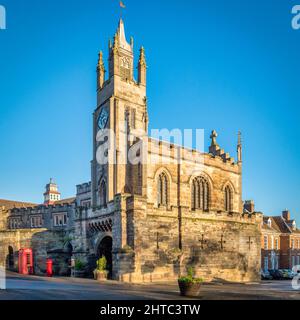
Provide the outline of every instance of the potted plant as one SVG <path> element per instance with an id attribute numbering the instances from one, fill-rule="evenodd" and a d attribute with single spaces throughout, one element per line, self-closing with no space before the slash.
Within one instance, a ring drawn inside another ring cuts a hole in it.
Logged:
<path id="1" fill-rule="evenodd" d="M 102 281 L 107 280 L 108 275 L 108 271 L 106 270 L 107 266 L 107 261 L 105 257 L 103 255 L 97 262 L 97 266 L 95 270 L 94 271 L 94 279 L 98 281 Z"/>
<path id="2" fill-rule="evenodd" d="M 76 259 L 75 262 L 75 267 L 74 265 L 75 273 L 75 277 L 82 278 L 85 276 L 85 266 L 86 266 L 84 262 L 78 259 Z"/>
<path id="3" fill-rule="evenodd" d="M 203 282 L 203 278 L 195 278 L 194 275 L 194 270 L 192 267 L 188 268 L 187 276 L 183 276 L 178 279 L 178 281 L 180 292 L 182 296 L 192 297 L 196 297 L 199 296 L 201 290 L 201 286 Z"/>

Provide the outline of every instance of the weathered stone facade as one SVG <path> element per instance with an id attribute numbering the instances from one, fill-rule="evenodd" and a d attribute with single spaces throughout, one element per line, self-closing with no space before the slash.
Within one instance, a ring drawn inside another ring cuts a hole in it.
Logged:
<path id="1" fill-rule="evenodd" d="M 15 203 L 10 207 L 3 206 L 0 210 L 0 265 L 4 266 L 13 271 L 18 271 L 18 253 L 20 249 L 29 248 L 33 249 L 34 259 L 34 264 L 33 269 L 35 274 L 45 275 L 46 271 L 46 262 L 47 258 L 52 258 L 54 263 L 53 266 L 54 274 L 59 275 L 70 275 L 70 261 L 73 249 L 71 243 L 74 236 L 74 225 L 75 203 L 70 203 L 51 205 L 33 205 L 29 207 L 19 206 Z M 66 217 L 66 224 L 60 225 L 56 224 L 57 216 L 62 217 Z M 34 225 L 31 224 L 37 221 L 42 224 Z M 41 218 L 36 220 L 37 216 Z"/>
<path id="2" fill-rule="evenodd" d="M 237 162 L 219 147 L 216 140 L 216 132 L 212 133 L 212 144 L 207 154 L 148 138 L 140 144 L 140 139 L 134 139 L 128 143 L 127 149 L 134 149 L 143 161 L 137 164 L 124 163 L 122 157 L 123 142 L 138 130 L 148 131 L 148 119 L 146 89 L 146 64 L 144 48 L 140 50 L 137 83 L 133 77 L 133 45 L 126 42 L 123 22 L 120 21 L 119 27 L 109 51 L 109 77 L 106 81 L 102 52 L 100 53 L 97 71 L 98 89 L 97 107 L 94 113 L 94 157 L 92 163 L 92 208 L 85 211 L 85 216 L 78 220 L 82 230 L 84 223 L 87 237 L 82 248 L 92 256 L 99 256 L 102 240 L 112 236 L 112 277 L 118 280 L 134 282 L 176 279 L 179 274 L 185 274 L 187 266 L 193 266 L 197 274 L 208 280 L 219 278 L 234 281 L 250 281 L 260 279 L 260 241 L 262 216 L 258 214 L 244 214 L 242 199 L 242 168 L 241 141 L 239 140 Z M 103 113 L 107 115 L 105 126 L 115 133 L 115 144 L 107 147 L 108 164 L 101 164 L 96 160 L 102 143 L 96 138 L 101 130 Z M 199 189 L 205 183 L 206 188 L 201 191 L 194 186 L 198 183 Z"/>
<path id="3" fill-rule="evenodd" d="M 134 65 L 133 42 L 127 43 L 125 35 L 124 25 L 121 20 L 113 41 L 109 45 L 109 78 L 105 79 L 105 70 L 102 53 L 100 53 L 97 69 L 97 104 L 93 117 L 93 156 L 91 168 L 91 183 L 77 186 L 77 199 L 67 206 L 43 206 L 27 209 L 16 209 L 11 211 L 8 218 L 8 228 L 25 229 L 13 231 L 4 231 L 2 236 L 5 240 L 5 249 L 20 236 L 26 243 L 15 243 L 17 249 L 24 245 L 33 247 L 34 243 L 29 243 L 39 232 L 46 235 L 35 249 L 36 260 L 45 260 L 46 255 L 54 257 L 57 267 L 57 273 L 65 272 L 66 266 L 56 261 L 66 261 L 68 253 L 86 263 L 86 275 L 91 275 L 97 259 L 103 255 L 107 258 L 111 278 L 128 282 L 145 282 L 175 279 L 186 272 L 187 267 L 194 267 L 195 273 L 206 280 L 221 279 L 232 281 L 251 281 L 260 279 L 260 247 L 262 216 L 254 213 L 244 214 L 242 198 L 242 148 L 240 138 L 237 149 L 237 161 L 218 146 L 216 131 L 211 134 L 212 142 L 208 153 L 187 149 L 174 144 L 169 144 L 148 137 L 148 118 L 146 88 L 147 83 L 146 72 L 147 68 L 144 48 L 141 48 L 138 64 L 138 80 L 134 81 Z M 124 162 L 124 150 L 133 152 L 140 161 L 133 163 Z M 42 223 L 30 231 L 30 216 L 42 215 Z M 54 226 L 55 214 L 66 213 L 67 217 L 66 224 Z M 115 133 L 115 139 L 101 141 L 102 132 L 109 128 Z M 107 157 L 107 163 L 100 163 L 99 159 L 101 155 Z M 54 236 L 50 241 L 48 234 Z"/>

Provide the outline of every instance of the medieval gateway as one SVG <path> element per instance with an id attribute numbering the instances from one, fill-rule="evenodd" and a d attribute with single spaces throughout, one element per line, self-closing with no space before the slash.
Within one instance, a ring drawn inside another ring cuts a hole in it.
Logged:
<path id="1" fill-rule="evenodd" d="M 134 65 L 133 40 L 126 42 L 123 20 L 121 19 L 113 41 L 109 43 L 109 71 L 106 79 L 102 52 L 100 53 L 97 69 L 97 104 L 93 116 L 93 157 L 91 165 L 91 182 L 77 186 L 77 196 L 71 199 L 61 200 L 57 185 L 52 181 L 46 186 L 45 201 L 41 205 L 0 200 L 0 263 L 12 270 L 18 270 L 19 252 L 32 252 L 33 259 L 28 259 L 29 271 L 38 274 L 46 274 L 46 259 L 53 259 L 55 275 L 74 275 L 74 265 L 81 265 L 81 275 L 89 277 L 94 269 L 98 258 L 104 255 L 107 259 L 111 279 L 128 282 L 146 282 L 177 279 L 179 274 L 185 274 L 187 267 L 193 266 L 197 275 L 207 280 L 222 279 L 230 281 L 254 281 L 260 279 L 261 239 L 262 214 L 243 210 L 242 191 L 242 146 L 239 138 L 237 149 L 237 161 L 218 146 L 216 132 L 212 131 L 209 152 L 205 153 L 156 140 L 147 136 L 147 148 L 136 148 L 136 154 L 144 160 L 137 163 L 123 162 L 122 150 L 142 145 L 139 138 L 127 139 L 134 131 L 148 132 L 148 120 L 146 86 L 146 61 L 144 49 L 140 49 L 138 65 L 138 81 L 134 80 Z M 109 163 L 99 163 L 99 151 L 106 140 L 101 141 L 101 133 L 106 129 L 112 129 L 116 136 L 108 149 L 103 151 Z"/>

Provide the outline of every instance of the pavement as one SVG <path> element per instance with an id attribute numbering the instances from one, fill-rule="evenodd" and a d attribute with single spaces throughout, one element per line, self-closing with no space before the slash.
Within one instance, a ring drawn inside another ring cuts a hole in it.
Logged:
<path id="1" fill-rule="evenodd" d="M 178 283 L 174 282 L 143 284 L 127 284 L 114 281 L 100 282 L 90 279 L 68 278 L 63 277 L 55 278 L 51 278 L 35 276 L 22 276 L 18 274 L 8 273 L 7 276 L 6 290 L 0 290 L 0 300 L 96 300 L 100 301 L 105 300 L 186 300 L 187 298 L 179 296 Z M 219 282 L 203 284 L 200 296 L 196 300 L 300 300 L 300 290 L 294 290 L 290 281 L 262 281 L 264 282 L 247 284 Z"/>

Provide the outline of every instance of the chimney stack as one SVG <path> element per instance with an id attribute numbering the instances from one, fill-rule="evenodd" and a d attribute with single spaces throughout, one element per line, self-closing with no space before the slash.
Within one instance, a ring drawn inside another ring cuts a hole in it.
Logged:
<path id="1" fill-rule="evenodd" d="M 244 209 L 251 213 L 253 213 L 255 210 L 255 205 L 253 200 L 248 200 L 244 202 Z"/>
<path id="2" fill-rule="evenodd" d="M 286 211 L 285 209 L 282 213 L 282 216 L 286 221 L 290 221 L 291 219 L 290 215 L 290 211 L 286 209 Z"/>

